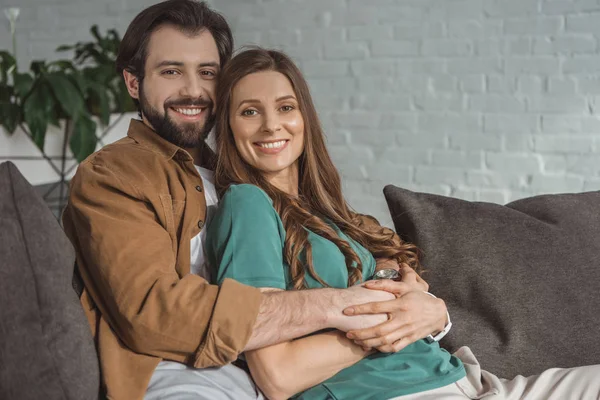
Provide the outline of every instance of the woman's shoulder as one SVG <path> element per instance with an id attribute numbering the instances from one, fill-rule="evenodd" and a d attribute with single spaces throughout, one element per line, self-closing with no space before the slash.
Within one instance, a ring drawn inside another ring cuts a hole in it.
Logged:
<path id="1" fill-rule="evenodd" d="M 246 202 L 250 198 L 255 198 L 267 200 L 272 204 L 272 201 L 265 191 L 259 187 L 255 185 L 251 184 L 231 184 L 224 194 L 222 198 L 228 197 L 232 199 L 242 199 Z"/>
<path id="2" fill-rule="evenodd" d="M 207 238 L 212 238 L 218 236 L 218 232 L 222 231 L 227 232 L 234 225 L 239 227 L 249 225 L 254 229 L 266 227 L 268 221 L 276 221 L 277 224 L 281 224 L 280 219 L 269 196 L 260 187 L 250 184 L 232 184 L 225 192 L 219 202 L 214 214 L 210 219 Z"/>
<path id="3" fill-rule="evenodd" d="M 232 207 L 246 209 L 252 209 L 258 207 L 267 207 L 272 208 L 273 203 L 271 199 L 264 190 L 253 184 L 233 184 L 225 192 L 221 200 L 221 205 L 219 206 Z"/>

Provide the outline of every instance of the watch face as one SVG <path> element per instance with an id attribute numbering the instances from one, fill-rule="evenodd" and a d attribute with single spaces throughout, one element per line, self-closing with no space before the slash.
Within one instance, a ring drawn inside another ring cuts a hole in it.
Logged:
<path id="1" fill-rule="evenodd" d="M 396 270 L 392 269 L 382 269 L 375 274 L 375 278 L 378 279 L 392 279 L 396 278 L 400 275 L 399 274 Z"/>

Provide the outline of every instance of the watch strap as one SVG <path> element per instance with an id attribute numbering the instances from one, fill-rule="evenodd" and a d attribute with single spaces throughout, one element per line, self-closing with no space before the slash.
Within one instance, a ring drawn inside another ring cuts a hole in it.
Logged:
<path id="1" fill-rule="evenodd" d="M 447 310 L 447 323 L 443 330 L 434 336 L 430 334 L 426 336 L 425 340 L 429 343 L 439 342 L 450 330 L 452 326 L 452 324 L 449 313 Z M 436 296 L 428 292 L 423 292 L 435 298 L 437 298 Z"/>

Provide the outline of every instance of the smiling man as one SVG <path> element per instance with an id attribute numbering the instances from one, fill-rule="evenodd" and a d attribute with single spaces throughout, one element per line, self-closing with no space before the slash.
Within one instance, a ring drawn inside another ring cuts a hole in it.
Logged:
<path id="1" fill-rule="evenodd" d="M 111 400 L 153 399 L 239 399 L 262 398 L 247 373 L 232 364 L 241 352 L 286 341 L 328 328 L 346 331 L 382 324 L 376 331 L 366 330 L 372 346 L 385 351 L 395 351 L 444 327 L 447 313 L 443 301 L 427 296 L 412 295 L 427 287 L 412 271 L 405 271 L 403 286 L 388 289 L 407 296 L 395 296 L 384 291 L 355 287 L 343 290 L 329 289 L 261 294 L 259 290 L 228 279 L 219 286 L 209 285 L 210 272 L 204 262 L 203 246 L 207 208 L 218 202 L 212 175 L 215 157 L 204 141 L 214 124 L 214 96 L 219 70 L 230 59 L 233 47 L 232 33 L 224 18 L 201 2 L 190 0 L 170 0 L 144 9 L 131 23 L 122 41 L 117 62 L 130 94 L 139 107 L 141 120 L 132 120 L 126 137 L 94 153 L 80 165 L 72 181 L 69 203 L 63 215 L 64 227 L 77 252 L 77 265 L 85 288 L 80 298 L 93 332 L 99 356 L 104 391 Z M 351 305 L 382 301 L 391 320 L 384 314 L 345 316 L 341 311 Z M 365 229 L 381 229 L 365 218 Z"/>

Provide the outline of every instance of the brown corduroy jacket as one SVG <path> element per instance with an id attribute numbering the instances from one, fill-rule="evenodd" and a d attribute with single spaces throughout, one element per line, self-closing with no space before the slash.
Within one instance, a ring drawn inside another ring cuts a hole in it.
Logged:
<path id="1" fill-rule="evenodd" d="M 188 153 L 163 139 L 140 121 L 132 120 L 126 137 L 93 154 L 80 165 L 72 181 L 69 202 L 63 216 L 64 229 L 76 249 L 78 267 L 85 286 L 81 301 L 91 327 L 99 357 L 103 383 L 109 399 L 120 400 L 142 399 L 154 369 L 162 359 L 174 360 L 200 368 L 227 364 L 236 359 L 249 340 L 258 312 L 262 295 L 258 290 L 227 279 L 221 287 L 210 285 L 205 279 L 190 273 L 190 241 L 204 226 L 206 207 L 202 181 Z M 213 156 L 209 149 L 205 147 L 202 157 L 209 169 Z"/>

